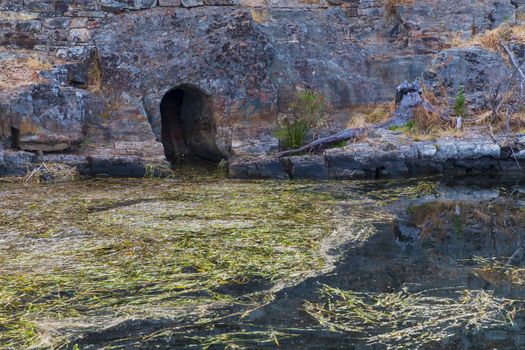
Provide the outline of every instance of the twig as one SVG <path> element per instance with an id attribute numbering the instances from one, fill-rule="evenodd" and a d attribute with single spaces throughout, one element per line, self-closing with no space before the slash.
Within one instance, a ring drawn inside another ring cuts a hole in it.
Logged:
<path id="1" fill-rule="evenodd" d="M 525 75 L 521 69 L 522 68 L 520 68 L 523 63 L 523 62 L 519 64 L 513 53 L 508 46 L 503 40 L 500 40 L 500 43 L 502 47 L 503 47 L 510 59 L 512 63 L 516 69 L 520 74 L 523 80 L 524 78 L 525 80 Z"/>
<path id="2" fill-rule="evenodd" d="M 42 169 L 42 165 L 41 165 L 37 168 L 33 169 L 33 170 L 30 175 L 26 178 L 25 182 L 28 183 L 34 175 Z"/>

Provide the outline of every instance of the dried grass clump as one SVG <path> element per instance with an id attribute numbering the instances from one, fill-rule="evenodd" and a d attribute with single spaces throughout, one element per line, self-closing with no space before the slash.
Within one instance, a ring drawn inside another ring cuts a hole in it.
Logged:
<path id="1" fill-rule="evenodd" d="M 91 64 L 89 68 L 88 77 L 88 90 L 95 93 L 100 92 L 102 89 L 102 71 L 100 67 L 100 65 L 97 57 Z"/>
<path id="2" fill-rule="evenodd" d="M 414 109 L 414 117 L 415 131 L 416 135 L 440 135 L 451 128 L 442 120 L 440 116 L 435 113 L 431 113 L 421 106 L 419 106 Z"/>
<path id="3" fill-rule="evenodd" d="M 41 59 L 42 58 L 34 58 L 32 57 L 28 59 L 27 60 L 25 64 L 31 69 L 42 71 L 51 69 L 54 67 L 51 63 Z"/>
<path id="4" fill-rule="evenodd" d="M 25 183 L 57 182 L 61 182 L 78 180 L 80 176 L 78 169 L 74 166 L 64 164 L 56 163 L 42 163 L 41 165 L 26 174 L 27 175 L 21 179 Z"/>
<path id="5" fill-rule="evenodd" d="M 521 42 L 525 41 L 525 25 L 512 25 L 508 23 L 505 23 L 497 28 L 486 31 L 465 42 L 459 42 L 456 46 L 462 47 L 479 46 L 494 51 L 503 53 L 501 45 L 501 41 L 517 41 Z"/>
<path id="6" fill-rule="evenodd" d="M 510 39 L 511 35 L 511 30 L 508 25 L 504 25 L 497 28 L 486 32 L 482 34 L 475 39 L 476 43 L 485 48 L 495 51 L 499 51 L 501 46 L 500 43 L 501 39 L 506 41 Z"/>
<path id="7" fill-rule="evenodd" d="M 475 125 L 480 126 L 490 127 L 493 133 L 502 132 L 506 130 L 505 115 L 502 113 L 498 114 L 498 116 L 494 118 L 492 111 L 486 111 L 478 116 L 475 120 Z M 514 113 L 510 121 L 510 127 L 513 132 L 521 133 L 525 133 L 525 110 L 523 109 Z"/>
<path id="8" fill-rule="evenodd" d="M 440 86 L 437 88 L 438 94 L 431 90 L 426 86 L 422 84 L 423 91 L 422 96 L 423 100 L 429 103 L 433 108 L 432 112 L 421 106 L 414 108 L 413 113 L 413 121 L 409 127 L 403 128 L 406 133 L 417 139 L 434 139 L 443 136 L 458 136 L 462 133 L 454 127 L 454 119 L 450 122 L 443 120 L 442 115 L 447 115 L 448 105 L 448 96 L 445 86 Z"/>
<path id="9" fill-rule="evenodd" d="M 452 127 L 450 123 L 443 121 L 438 113 L 429 112 L 422 106 L 418 106 L 413 109 L 412 119 L 402 126 L 394 126 L 390 127 L 390 130 L 398 130 L 403 131 L 406 135 L 411 137 L 415 140 L 434 140 L 439 137 L 444 136 L 459 136 L 462 132 Z"/>
<path id="10" fill-rule="evenodd" d="M 350 113 L 352 117 L 350 121 L 347 125 L 348 128 L 364 127 L 380 123 L 386 120 L 391 116 L 395 109 L 394 103 L 385 103 L 387 104 L 382 104 L 363 106 L 359 106 L 351 110 Z"/>
<path id="11" fill-rule="evenodd" d="M 525 133 L 525 108 L 515 113 L 511 121 L 511 125 L 514 129 L 521 133 Z"/>

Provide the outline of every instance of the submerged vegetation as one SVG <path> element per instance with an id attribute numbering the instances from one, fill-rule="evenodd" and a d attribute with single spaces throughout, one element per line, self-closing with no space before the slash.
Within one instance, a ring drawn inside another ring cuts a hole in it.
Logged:
<path id="1" fill-rule="evenodd" d="M 365 182 L 244 182 L 192 176 L 192 181 L 184 180 L 184 171 L 175 171 L 169 179 L 99 180 L 27 185 L 0 183 L 0 228 L 0 348 L 91 349 L 126 349 L 133 345 L 169 348 L 171 343 L 154 343 L 175 338 L 181 348 L 307 348 L 308 336 L 324 336 L 337 341 L 342 338 L 370 345 L 414 349 L 446 340 L 463 331 L 508 326 L 523 309 L 522 300 L 505 296 L 496 289 L 465 286 L 456 273 L 470 269 L 472 276 L 492 286 L 510 282 L 517 289 L 525 284 L 522 266 L 508 266 L 502 256 L 515 246 L 515 238 L 498 215 L 507 212 L 515 226 L 520 228 L 522 207 L 511 207 L 490 191 L 491 204 L 478 207 L 466 201 L 446 199 L 442 187 L 432 179 Z M 397 247 L 391 225 L 404 214 L 409 224 L 420 228 L 420 244 L 428 253 L 418 252 L 413 262 L 403 255 L 387 255 Z M 286 300 L 286 310 L 275 312 L 264 310 L 278 301 L 284 291 L 298 298 L 297 303 Z M 493 245 L 483 237 L 497 234 L 499 259 L 494 260 L 480 248 Z M 459 263 L 427 265 L 424 260 L 443 255 Z M 462 235 L 454 235 L 454 218 L 458 204 L 461 208 Z M 301 322 L 308 321 L 310 329 L 293 320 L 294 306 L 300 308 Z M 495 216 L 495 227 L 471 225 Z M 383 273 L 405 283 L 384 285 Z M 266 313 L 267 319 L 284 318 L 283 324 L 258 322 Z M 350 264 L 344 259 L 354 254 L 366 264 Z M 337 284 L 355 278 L 356 284 Z M 363 281 L 367 288 L 354 288 Z"/>
<path id="2" fill-rule="evenodd" d="M 331 231 L 330 218 L 323 203 L 327 199 L 319 194 L 305 192 L 290 184 L 194 183 L 179 183 L 167 180 L 106 181 L 95 180 L 28 188 L 3 184 L 1 189 L 3 201 L 0 205 L 0 225 L 2 232 L 0 254 L 0 347 L 15 349 L 37 346 L 52 348 L 66 344 L 84 327 L 96 327 L 98 320 L 108 317 L 115 319 L 129 317 L 136 314 L 142 317 L 179 314 L 188 303 L 195 310 L 204 310 L 223 303 L 252 303 L 251 298 L 236 302 L 228 290 L 255 280 L 264 285 L 283 283 L 322 268 L 325 262 L 319 248 L 320 241 Z M 253 299 L 263 298 L 255 289 Z"/>
<path id="3" fill-rule="evenodd" d="M 322 324 L 335 330 L 349 332 L 361 338 L 367 345 L 382 345 L 390 349 L 426 349 L 439 346 L 445 340 L 456 335 L 462 328 L 479 329 L 488 326 L 492 327 L 507 324 L 514 312 L 513 301 L 496 297 L 490 292 L 482 290 L 451 289 L 445 288 L 410 293 L 406 290 L 390 293 L 361 293 L 329 287 L 325 285 L 319 290 L 328 301 L 326 304 L 307 303 L 305 307 L 308 313 Z"/>

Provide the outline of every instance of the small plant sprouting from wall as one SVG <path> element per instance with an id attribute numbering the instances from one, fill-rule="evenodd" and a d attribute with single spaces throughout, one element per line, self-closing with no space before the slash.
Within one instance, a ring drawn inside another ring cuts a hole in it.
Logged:
<path id="1" fill-rule="evenodd" d="M 466 99 L 464 93 L 464 89 L 461 85 L 458 89 L 455 99 L 454 105 L 453 107 L 456 117 L 463 117 L 466 111 Z"/>
<path id="2" fill-rule="evenodd" d="M 297 94 L 294 101 L 290 106 L 291 113 L 277 122 L 280 129 L 275 134 L 280 141 L 283 148 L 288 149 L 298 148 L 304 145 L 310 133 L 321 126 L 324 122 L 326 118 L 325 113 L 326 109 L 326 105 L 324 97 L 311 90 L 304 90 Z"/>
<path id="3" fill-rule="evenodd" d="M 222 172 L 227 172 L 228 170 L 228 163 L 226 159 L 221 159 L 221 160 L 217 165 L 218 170 Z"/>

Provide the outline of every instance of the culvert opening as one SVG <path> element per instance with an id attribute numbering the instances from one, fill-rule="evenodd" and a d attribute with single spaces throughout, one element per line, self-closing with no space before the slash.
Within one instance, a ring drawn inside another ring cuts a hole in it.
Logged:
<path id="1" fill-rule="evenodd" d="M 167 92 L 164 96 L 161 102 L 161 138 L 164 148 L 167 160 L 173 163 L 184 161 L 199 159 L 218 162 L 225 157 L 219 150 L 216 145 L 215 138 L 215 128 L 212 117 L 212 108 L 211 97 L 206 94 L 197 88 L 186 86 L 179 86 Z"/>

